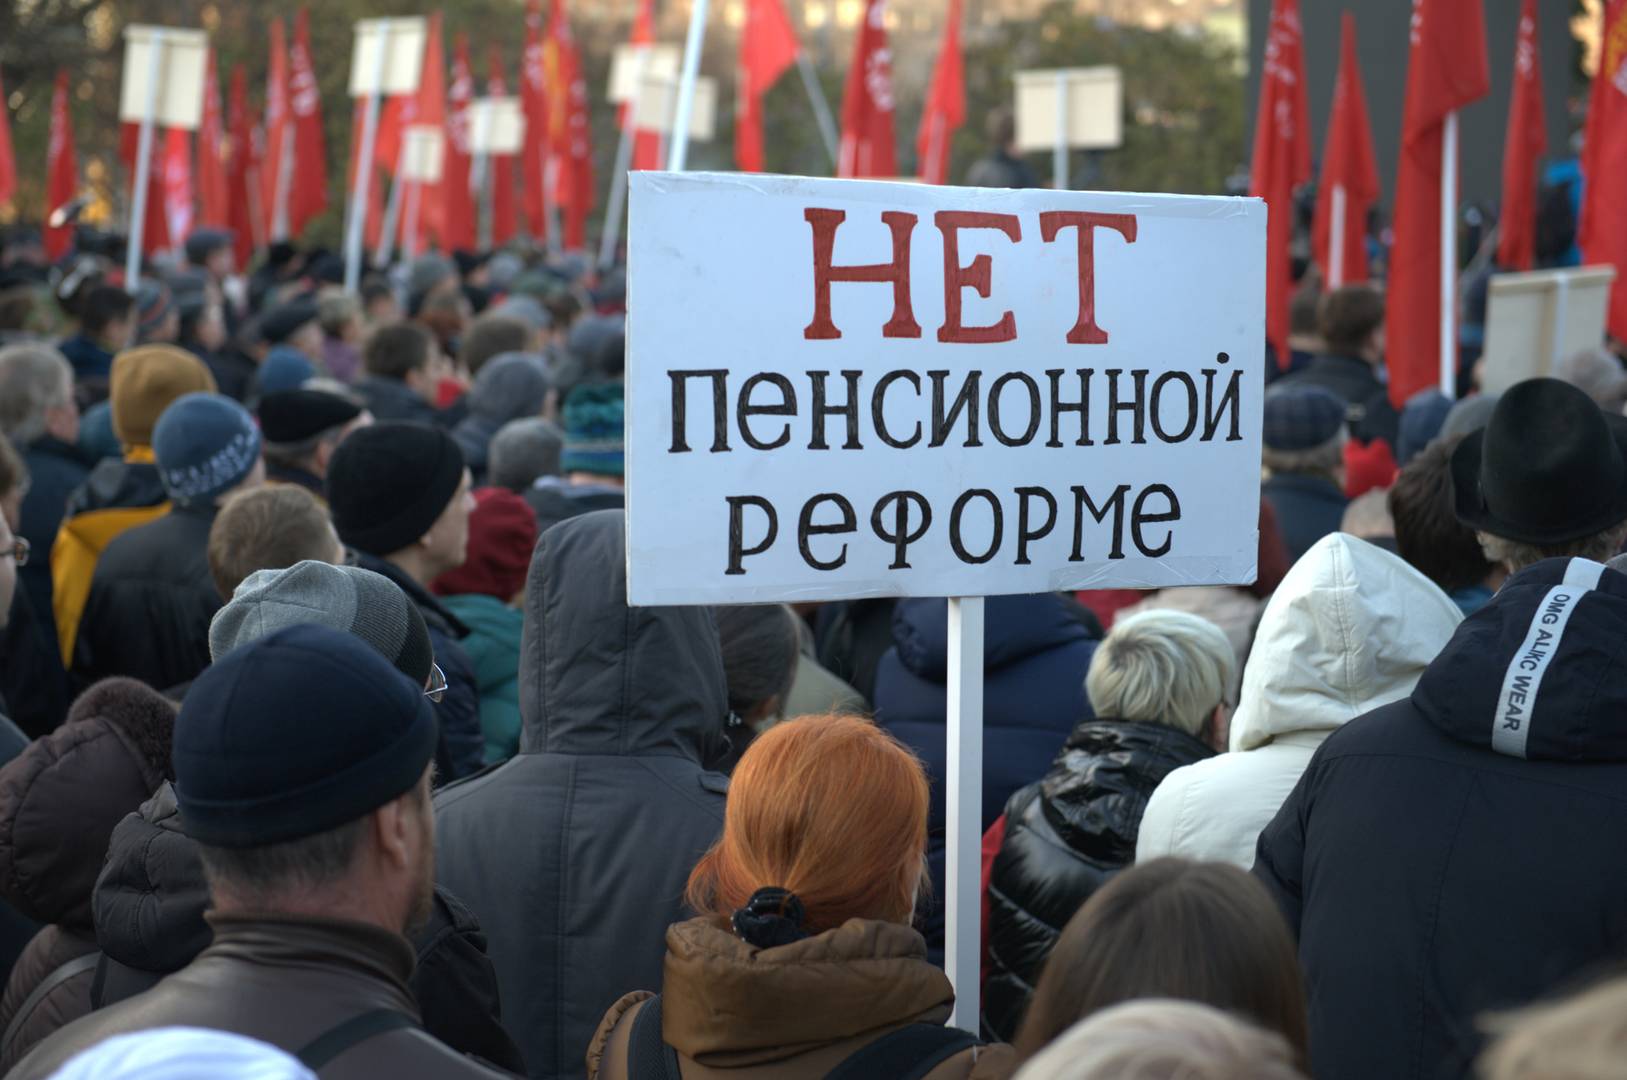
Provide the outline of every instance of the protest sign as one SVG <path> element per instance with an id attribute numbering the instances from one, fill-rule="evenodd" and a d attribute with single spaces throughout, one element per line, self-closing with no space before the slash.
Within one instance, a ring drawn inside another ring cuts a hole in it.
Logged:
<path id="1" fill-rule="evenodd" d="M 874 596 L 975 596 L 1052 590 L 1251 582 L 1255 575 L 1260 447 L 1264 206 L 1259 200 L 1073 192 L 1007 191 L 733 175 L 640 173 L 633 177 L 629 267 L 629 602 L 639 604 L 799 601 Z"/>
<path id="2" fill-rule="evenodd" d="M 1595 349 L 1603 346 L 1609 295 L 1616 273 L 1612 266 L 1588 266 L 1495 275 L 1490 279 L 1480 386 L 1487 393 L 1500 393 L 1523 379 L 1552 375 L 1562 361 L 1585 349 Z"/>

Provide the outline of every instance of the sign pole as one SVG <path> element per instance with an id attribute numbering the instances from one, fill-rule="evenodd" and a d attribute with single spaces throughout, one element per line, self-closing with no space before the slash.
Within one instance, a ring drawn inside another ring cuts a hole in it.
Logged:
<path id="1" fill-rule="evenodd" d="M 622 105 L 623 119 L 612 176 L 611 186 L 598 262 L 600 269 L 611 267 L 620 237 L 621 221 L 627 186 L 627 177 L 636 138 L 636 100 L 643 81 L 649 53 L 648 47 L 640 47 L 635 55 L 633 84 L 635 89 L 632 98 Z"/>
<path id="2" fill-rule="evenodd" d="M 981 596 L 948 599 L 946 866 L 945 970 L 955 990 L 955 1005 L 949 1024 L 975 1034 L 979 1031 L 979 998 L 981 935 L 980 881 L 981 877 L 984 653 L 984 600 Z"/>
<path id="3" fill-rule="evenodd" d="M 696 82 L 704 38 L 704 31 L 709 0 L 694 0 L 688 30 L 678 92 L 668 167 L 670 171 L 680 172 L 685 170 Z"/>
<path id="4" fill-rule="evenodd" d="M 1066 71 L 1058 71 L 1056 78 L 1056 141 L 1053 160 L 1053 186 L 1055 190 L 1066 190 L 1068 186 L 1068 79 Z"/>
<path id="5" fill-rule="evenodd" d="M 1326 280 L 1330 289 L 1341 287 L 1344 283 L 1343 278 L 1344 251 L 1346 239 L 1345 235 L 1346 193 L 1344 185 L 1335 183 L 1332 188 L 1331 197 L 1329 252 L 1329 264 Z"/>
<path id="6" fill-rule="evenodd" d="M 1440 288 L 1440 390 L 1449 399 L 1456 398 L 1456 353 L 1455 310 L 1456 250 L 1455 213 L 1458 182 L 1458 115 L 1455 109 L 1445 115 L 1443 135 L 1440 201 L 1440 246 L 1439 250 Z"/>
<path id="7" fill-rule="evenodd" d="M 484 148 L 489 144 L 491 116 L 489 108 L 481 108 L 478 114 L 480 132 L 475 144 L 481 148 L 472 155 L 468 183 L 474 198 L 477 211 L 477 241 L 482 250 L 490 249 L 492 233 L 491 208 L 488 187 L 488 154 Z"/>
<path id="8" fill-rule="evenodd" d="M 388 30 L 382 27 L 376 37 L 375 51 L 376 57 L 374 86 L 370 90 L 365 108 L 360 150 L 355 172 L 346 243 L 344 286 L 347 292 L 356 293 L 361 275 L 367 206 L 368 183 L 371 178 L 379 115 Z"/>
<path id="9" fill-rule="evenodd" d="M 406 204 L 403 223 L 402 246 L 402 258 L 410 263 L 416 256 L 418 216 L 422 182 L 415 179 L 407 181 Z"/>
<path id="10" fill-rule="evenodd" d="M 821 136 L 834 168 L 838 159 L 838 133 L 834 119 L 810 59 L 805 50 L 798 49 L 797 58 L 797 67 L 814 113 Z"/>
<path id="11" fill-rule="evenodd" d="M 397 156 L 395 171 L 391 179 L 391 188 L 381 227 L 380 247 L 375 256 L 377 266 L 387 268 L 393 260 L 397 240 L 400 230 L 402 211 L 402 201 L 406 184 L 403 173 L 406 159 L 406 141 L 403 133 Z"/>
<path id="12" fill-rule="evenodd" d="M 139 285 L 139 276 L 151 173 L 151 160 L 154 137 L 155 115 L 157 110 L 164 36 L 160 31 L 154 31 L 149 46 L 149 64 L 144 106 L 140 128 L 131 224 L 126 259 L 125 288 L 133 294 Z"/>

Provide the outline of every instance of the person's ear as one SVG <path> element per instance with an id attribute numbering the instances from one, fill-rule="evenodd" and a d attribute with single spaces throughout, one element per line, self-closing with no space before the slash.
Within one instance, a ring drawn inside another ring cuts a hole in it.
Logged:
<path id="1" fill-rule="evenodd" d="M 395 869 L 404 870 L 411 866 L 414 854 L 415 809 L 412 802 L 418 797 L 416 790 L 406 793 L 374 811 L 371 816 L 374 838 L 380 859 Z"/>

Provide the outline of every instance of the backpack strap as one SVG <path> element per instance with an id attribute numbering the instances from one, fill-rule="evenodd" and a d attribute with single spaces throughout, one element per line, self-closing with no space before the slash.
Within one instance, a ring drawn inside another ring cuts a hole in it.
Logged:
<path id="1" fill-rule="evenodd" d="M 920 1080 L 947 1059 L 980 1044 L 980 1040 L 970 1033 L 956 1028 L 927 1023 L 913 1023 L 883 1035 L 856 1051 L 827 1074 L 826 1080 L 865 1080 L 877 1077 L 887 1077 L 893 1080 Z"/>
<path id="2" fill-rule="evenodd" d="M 78 975 L 94 970 L 103 954 L 99 950 L 63 963 L 47 975 L 24 1000 L 0 1037 L 0 1043 L 9 1054 L 20 1031 L 44 998 L 62 984 Z"/>
<path id="3" fill-rule="evenodd" d="M 398 1010 L 385 1008 L 370 1011 L 351 1018 L 327 1030 L 304 1046 L 295 1055 L 302 1064 L 313 1073 L 319 1073 L 324 1066 L 356 1046 L 378 1036 L 401 1029 L 418 1027 L 416 1019 Z"/>
<path id="4" fill-rule="evenodd" d="M 627 1070 L 628 1080 L 681 1080 L 681 1071 L 676 1051 L 665 1043 L 662 1036 L 662 1000 L 660 994 L 644 1001 L 633 1022 L 628 1045 Z"/>

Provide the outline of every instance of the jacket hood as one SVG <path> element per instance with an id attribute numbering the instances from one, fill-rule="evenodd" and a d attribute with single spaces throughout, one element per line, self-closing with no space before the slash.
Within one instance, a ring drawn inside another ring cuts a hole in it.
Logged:
<path id="1" fill-rule="evenodd" d="M 1231 723 L 1229 746 L 1233 752 L 1255 749 L 1291 732 L 1330 731 L 1377 707 L 1406 697 L 1425 669 L 1447 643 L 1463 617 L 1455 604 L 1432 582 L 1396 555 L 1343 533 L 1333 533 L 1316 542 L 1289 571 L 1266 606 L 1244 672 L 1239 703 Z"/>
<path id="2" fill-rule="evenodd" d="M 838 928 L 786 945 L 762 950 L 740 939 L 715 920 L 699 918 L 669 928 L 662 994 L 665 1039 L 681 1054 L 706 1064 L 738 1066 L 776 1060 L 807 1049 L 900 1023 L 946 1017 L 955 997 L 947 976 L 927 962 L 924 939 L 909 926 L 854 918 Z"/>
<path id="3" fill-rule="evenodd" d="M 168 500 L 156 464 L 149 461 L 132 461 L 110 458 L 101 461 L 93 468 L 84 483 L 70 495 L 66 511 L 65 521 L 79 514 L 112 508 L 157 506 Z"/>
<path id="4" fill-rule="evenodd" d="M 1462 624 L 1411 694 L 1413 703 L 1429 722 L 1454 739 L 1514 757 L 1565 762 L 1627 762 L 1627 591 L 1627 576 L 1585 559 L 1549 559 L 1512 575 L 1493 599 Z"/>
<path id="5" fill-rule="evenodd" d="M 91 688 L 76 702 L 62 728 L 34 742 L 0 772 L 0 894 L 31 919 L 78 928 L 91 926 L 91 895 L 115 825 L 136 808 L 167 778 L 175 710 L 172 704 L 141 683 L 128 679 L 109 679 Z"/>
<path id="6" fill-rule="evenodd" d="M 93 903 L 94 922 L 100 946 L 113 960 L 141 971 L 163 974 L 184 968 L 210 942 L 211 932 L 204 918 L 210 898 L 197 846 L 183 831 L 172 786 L 165 782 L 154 795 L 114 828 L 102 873 L 96 882 Z"/>
<path id="7" fill-rule="evenodd" d="M 986 672 L 992 672 L 1045 650 L 1092 637 L 1066 599 L 1053 594 L 1023 595 L 991 596 L 986 599 L 984 649 Z M 939 683 L 946 682 L 948 649 L 947 600 L 939 598 L 899 600 L 893 615 L 893 637 L 903 666 L 920 678 Z"/>
<path id="8" fill-rule="evenodd" d="M 709 610 L 695 606 L 629 608 L 626 603 L 626 558 L 623 511 L 607 510 L 569 519 L 544 533 L 534 554 L 528 576 L 519 673 L 519 702 L 523 722 L 520 753 L 681 756 L 703 764 L 721 742 L 729 709 L 718 634 Z"/>

